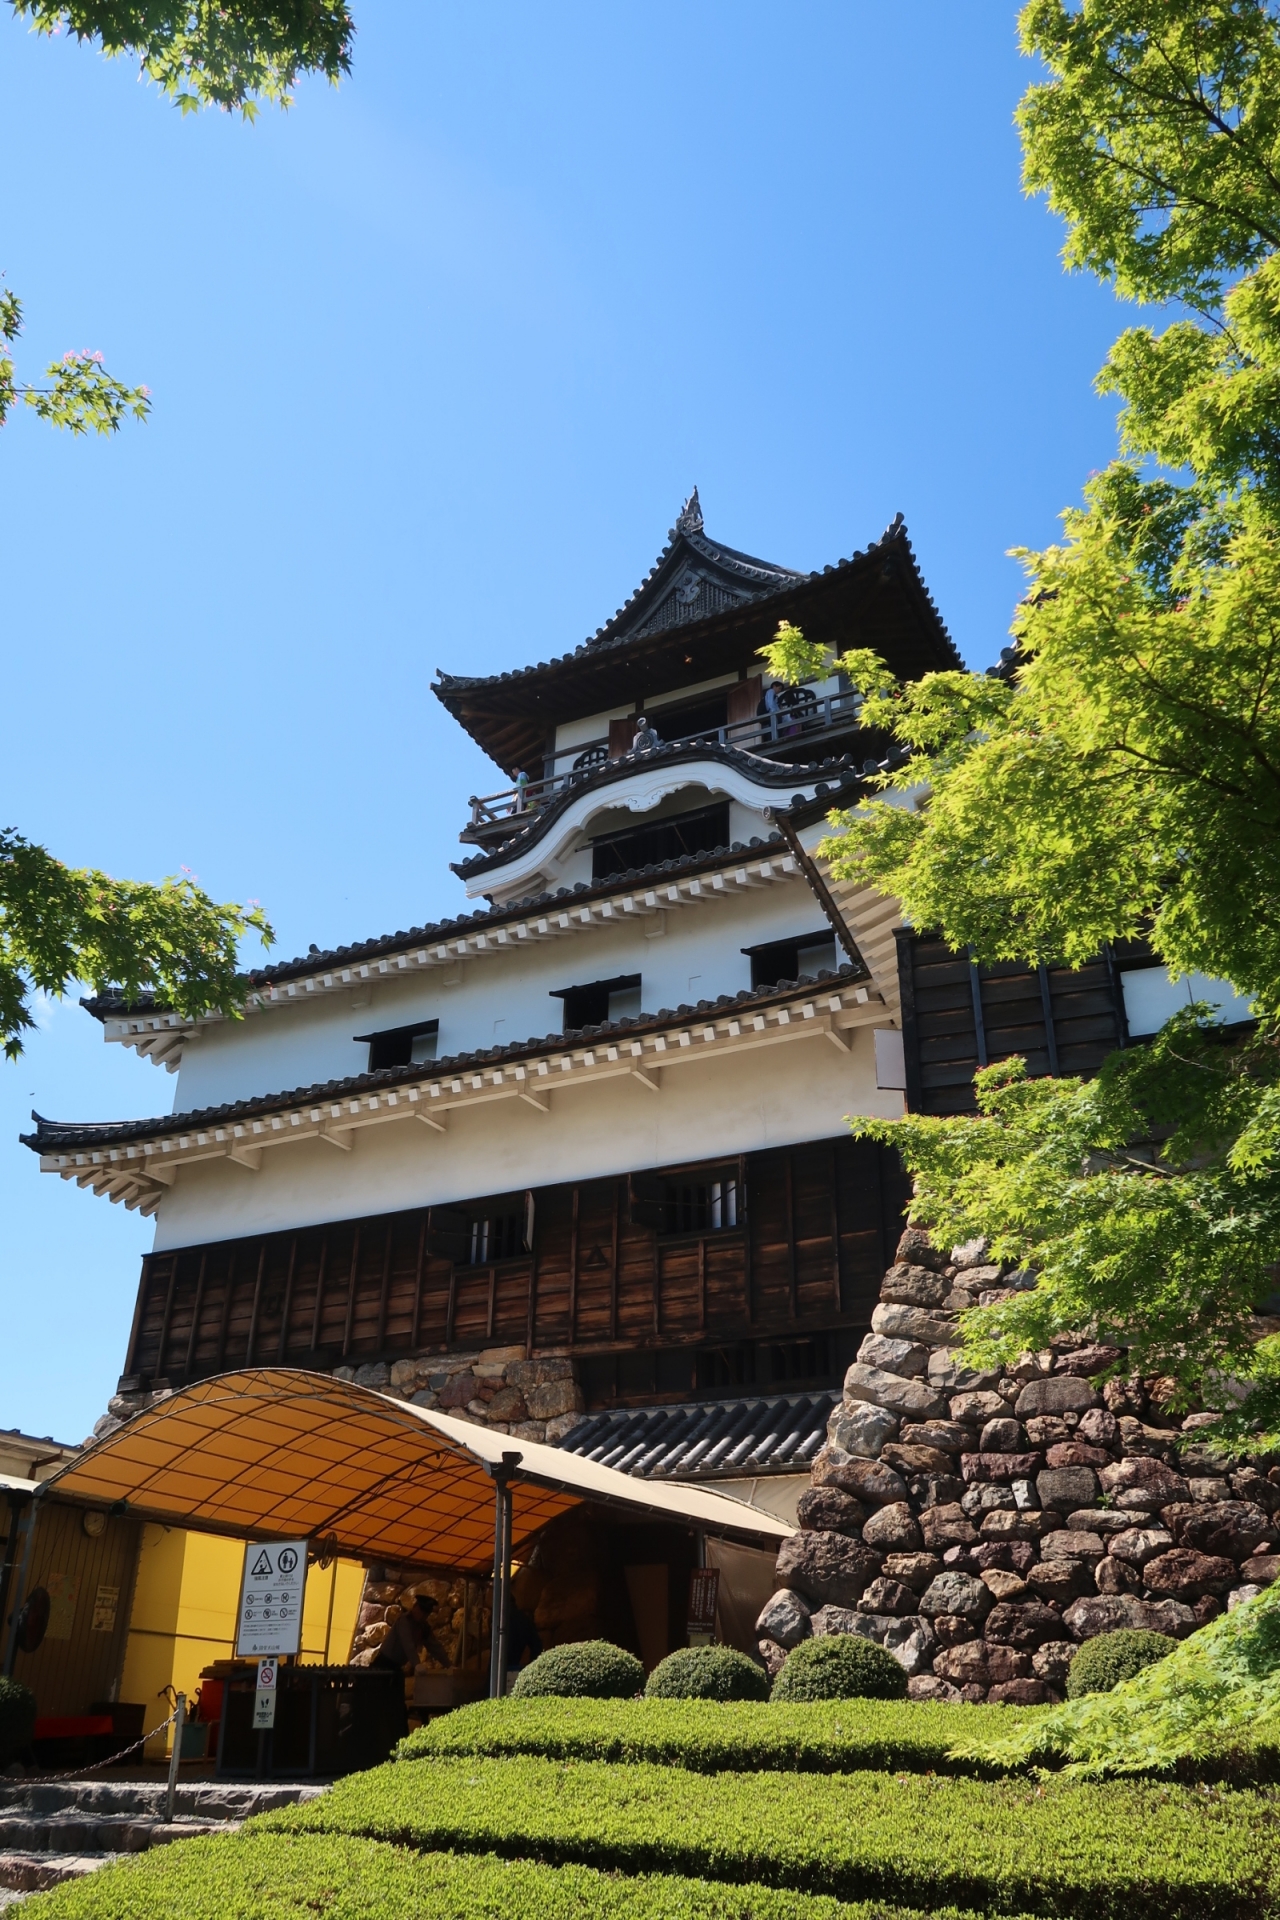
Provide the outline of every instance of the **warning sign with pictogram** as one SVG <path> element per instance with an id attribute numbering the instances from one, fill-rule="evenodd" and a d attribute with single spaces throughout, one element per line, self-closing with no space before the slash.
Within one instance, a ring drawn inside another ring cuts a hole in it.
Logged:
<path id="1" fill-rule="evenodd" d="M 307 1558 L 307 1540 L 265 1544 L 250 1543 L 246 1545 L 236 1638 L 236 1656 L 261 1658 L 299 1653 L 301 1641 L 301 1629 Z"/>

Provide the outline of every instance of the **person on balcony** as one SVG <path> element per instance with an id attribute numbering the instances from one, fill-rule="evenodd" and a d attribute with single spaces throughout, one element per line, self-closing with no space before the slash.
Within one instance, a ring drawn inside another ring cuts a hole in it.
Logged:
<path id="1" fill-rule="evenodd" d="M 517 771 L 514 784 L 515 792 L 514 811 L 518 814 L 522 814 L 526 809 L 526 795 L 529 782 L 529 774 L 522 768 Z"/>
<path id="2" fill-rule="evenodd" d="M 637 727 L 632 743 L 632 752 L 646 752 L 654 749 L 662 743 L 660 737 L 645 717 L 642 715 L 637 717 Z"/>

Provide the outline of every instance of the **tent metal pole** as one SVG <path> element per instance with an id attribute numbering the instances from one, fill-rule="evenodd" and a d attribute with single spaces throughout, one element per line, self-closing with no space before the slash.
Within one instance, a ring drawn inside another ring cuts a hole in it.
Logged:
<path id="1" fill-rule="evenodd" d="M 510 1566 L 513 1504 L 510 1482 L 522 1456 L 513 1451 L 503 1453 L 501 1463 L 485 1462 L 485 1470 L 495 1481 L 495 1537 L 491 1613 L 491 1633 L 489 1698 L 500 1698 L 505 1690 L 507 1642 L 510 1613 Z"/>

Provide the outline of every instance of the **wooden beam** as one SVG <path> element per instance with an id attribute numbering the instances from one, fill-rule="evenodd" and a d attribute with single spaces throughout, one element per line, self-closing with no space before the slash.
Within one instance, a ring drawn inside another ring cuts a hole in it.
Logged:
<path id="1" fill-rule="evenodd" d="M 143 1259 L 139 1286 L 126 1354 L 125 1375 L 136 1372 L 140 1340 L 145 1311 L 149 1298 L 151 1274 L 155 1255 L 146 1255 Z"/>
<path id="2" fill-rule="evenodd" d="M 232 1297 L 234 1287 L 236 1263 L 236 1250 L 234 1246 L 229 1250 L 227 1271 L 220 1323 L 216 1366 L 215 1371 L 222 1372 L 225 1366 L 227 1338 Z"/>
<path id="3" fill-rule="evenodd" d="M 492 1341 L 494 1334 L 496 1299 L 496 1263 L 491 1262 L 489 1268 L 487 1306 L 487 1339 Z"/>
<path id="4" fill-rule="evenodd" d="M 348 1283 L 342 1352 L 342 1359 L 346 1359 L 350 1351 L 352 1335 L 361 1242 L 361 1227 L 358 1222 L 354 1229 L 353 1248 Z"/>
<path id="5" fill-rule="evenodd" d="M 251 1366 L 253 1362 L 265 1264 L 268 1248 L 268 1242 L 265 1235 L 260 1244 L 246 1348 L 245 1366 Z"/>
<path id="6" fill-rule="evenodd" d="M 630 1071 L 631 1077 L 641 1086 L 656 1093 L 661 1092 L 660 1075 L 660 1070 L 655 1067 L 646 1068 L 634 1067 Z"/>
<path id="7" fill-rule="evenodd" d="M 175 1252 L 170 1258 L 169 1277 L 161 1326 L 157 1357 L 157 1376 L 166 1377 L 165 1357 L 172 1315 L 178 1266 L 178 1256 Z"/>
<path id="8" fill-rule="evenodd" d="M 458 1277 L 456 1261 L 451 1263 L 447 1303 L 446 1326 L 446 1346 L 452 1345 L 454 1338 Z"/>
<path id="9" fill-rule="evenodd" d="M 579 1216 L 580 1212 L 580 1187 L 575 1183 L 572 1192 L 571 1230 L 569 1256 L 569 1287 L 568 1312 L 570 1345 L 575 1342 L 577 1333 L 576 1321 L 578 1269 Z"/>
<path id="10" fill-rule="evenodd" d="M 989 1064 L 980 974 L 978 966 L 969 948 L 969 971 L 975 1035 L 976 1052 L 979 1068 L 985 1068 Z"/>
<path id="11" fill-rule="evenodd" d="M 277 1364 L 283 1364 L 287 1348 L 287 1341 L 291 1312 L 298 1243 L 298 1236 L 295 1232 L 291 1238 L 279 1337 L 277 1345 Z"/>
<path id="12" fill-rule="evenodd" d="M 195 1358 L 198 1346 L 207 1264 L 208 1252 L 207 1248 L 202 1248 L 200 1256 L 187 1351 L 185 1371 L 188 1378 L 192 1375 L 195 1365 Z"/>
<path id="13" fill-rule="evenodd" d="M 841 1310 L 842 1295 L 841 1278 L 841 1249 L 838 1180 L 838 1160 L 837 1143 L 832 1140 L 830 1152 L 831 1166 L 829 1192 L 830 1216 L 830 1228 L 832 1240 L 832 1306 L 837 1313 Z"/>
<path id="14" fill-rule="evenodd" d="M 260 1171 L 263 1148 L 234 1144 L 228 1150 L 227 1157 L 236 1164 L 255 1172 Z"/>
<path id="15" fill-rule="evenodd" d="M 615 1340 L 618 1336 L 620 1235 L 621 1183 L 614 1179 L 613 1188 L 610 1298 L 610 1337 Z"/>
<path id="16" fill-rule="evenodd" d="M 699 1307 L 699 1331 L 705 1331 L 706 1323 L 706 1240 L 704 1235 L 700 1235 L 698 1241 L 698 1268 L 697 1272 Z"/>
<path id="17" fill-rule="evenodd" d="M 416 1260 L 413 1311 L 412 1316 L 410 1345 L 413 1350 L 419 1345 L 426 1237 L 428 1214 L 424 1212 L 420 1224 Z"/>
<path id="18" fill-rule="evenodd" d="M 798 1292 L 794 1208 L 794 1168 L 792 1151 L 788 1149 L 784 1156 L 785 1178 L 785 1197 L 788 1271 L 788 1314 L 791 1321 L 796 1320 L 798 1313 Z"/>
<path id="19" fill-rule="evenodd" d="M 381 1281 L 376 1339 L 376 1351 L 381 1353 L 385 1338 L 394 1230 L 394 1217 L 388 1218 Z"/>
<path id="20" fill-rule="evenodd" d="M 313 1310 L 311 1350 L 314 1354 L 319 1348 L 329 1238 L 327 1229 L 322 1234 L 317 1272 L 315 1304 Z"/>
<path id="21" fill-rule="evenodd" d="M 442 1134 L 446 1132 L 446 1115 L 437 1117 L 419 1107 L 414 1111 L 414 1117 L 430 1129 Z"/>
<path id="22" fill-rule="evenodd" d="M 1046 1044 L 1050 1074 L 1056 1078 L 1059 1074 L 1059 1059 L 1050 981 L 1047 967 L 1041 962 L 1037 970 L 1046 1035 Z"/>
<path id="23" fill-rule="evenodd" d="M 543 1096 L 531 1091 L 522 1090 L 517 1097 L 538 1112 L 544 1114 L 549 1114 L 551 1110 L 550 1094 Z"/>

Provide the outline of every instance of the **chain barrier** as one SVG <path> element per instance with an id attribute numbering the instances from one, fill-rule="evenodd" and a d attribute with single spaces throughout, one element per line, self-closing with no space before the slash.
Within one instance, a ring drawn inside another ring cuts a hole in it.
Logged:
<path id="1" fill-rule="evenodd" d="M 142 1747 L 150 1740 L 174 1724 L 178 1717 L 178 1711 L 176 1707 L 168 1719 L 117 1753 L 79 1768 L 55 1773 L 25 1773 L 24 1780 L 29 1783 L 44 1784 L 77 1778 L 115 1764 Z"/>

